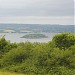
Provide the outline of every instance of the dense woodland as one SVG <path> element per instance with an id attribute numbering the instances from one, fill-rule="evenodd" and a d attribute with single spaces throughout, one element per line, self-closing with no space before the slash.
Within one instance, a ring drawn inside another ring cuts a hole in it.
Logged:
<path id="1" fill-rule="evenodd" d="M 75 75 L 75 35 L 71 33 L 60 33 L 62 34 L 58 34 L 53 37 L 52 41 L 50 41 L 47 43 L 33 43 L 27 42 L 23 43 L 25 42 L 17 43 L 12 43 L 9 41 L 5 40 L 4 35 L 1 39 L 0 37 L 0 70 L 2 70 L 12 72 L 22 73 L 32 75 Z"/>

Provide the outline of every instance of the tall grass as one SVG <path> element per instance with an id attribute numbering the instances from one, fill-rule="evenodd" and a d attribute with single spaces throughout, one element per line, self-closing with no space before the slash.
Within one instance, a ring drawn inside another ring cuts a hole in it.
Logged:
<path id="1" fill-rule="evenodd" d="M 17 74 L 19 73 L 10 72 L 0 71 L 0 75 L 29 75 L 27 74 Z"/>

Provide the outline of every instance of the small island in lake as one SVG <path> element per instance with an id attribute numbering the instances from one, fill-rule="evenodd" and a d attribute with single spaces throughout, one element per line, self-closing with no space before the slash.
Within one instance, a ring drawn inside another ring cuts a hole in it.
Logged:
<path id="1" fill-rule="evenodd" d="M 26 35 L 21 37 L 21 38 L 32 39 L 39 39 L 43 38 L 47 38 L 49 37 L 43 34 L 28 34 Z"/>

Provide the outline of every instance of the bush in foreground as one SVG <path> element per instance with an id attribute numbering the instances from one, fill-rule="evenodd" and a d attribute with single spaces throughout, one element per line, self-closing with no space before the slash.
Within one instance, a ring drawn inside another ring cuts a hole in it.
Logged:
<path id="1" fill-rule="evenodd" d="M 59 47 L 61 49 L 66 49 L 75 44 L 75 35 L 71 33 L 61 33 L 63 34 L 58 34 L 53 37 L 53 42 L 55 43 L 56 47 Z"/>
<path id="2" fill-rule="evenodd" d="M 9 49 L 9 47 L 7 47 L 8 52 L 7 50 L 2 57 L 1 59 L 0 57 L 0 68 L 6 70 L 20 73 L 39 75 L 74 75 L 75 73 L 75 51 L 74 36 L 73 34 L 68 34 L 64 33 L 66 34 L 59 34 L 54 37 L 53 40 L 48 43 L 32 43 L 28 42 L 24 43 L 20 43 L 16 44 L 17 46 L 18 47 L 14 46 Z M 62 41 L 64 37 L 68 37 L 66 38 L 70 37 L 69 40 L 67 39 L 65 39 L 67 42 L 63 41 L 65 42 Z M 72 38 L 69 36 L 67 35 L 71 35 L 72 37 Z M 60 50 L 63 48 L 65 50 Z M 11 45 L 11 43 L 8 44 Z M 64 42 L 65 46 L 63 44 Z M 59 44 L 62 43 L 61 45 Z M 5 47 L 4 45 L 3 48 Z M 61 38 L 62 36 L 62 40 Z M 68 41 L 69 43 L 67 43 Z M 58 38 L 57 37 L 58 35 Z M 56 39 L 56 42 L 55 40 Z M 58 46 L 57 44 L 58 43 Z M 58 39 L 58 41 L 57 40 Z"/>

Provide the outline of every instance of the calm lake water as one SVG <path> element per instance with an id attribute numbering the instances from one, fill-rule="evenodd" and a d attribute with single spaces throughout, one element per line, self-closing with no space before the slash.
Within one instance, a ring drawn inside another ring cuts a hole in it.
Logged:
<path id="1" fill-rule="evenodd" d="M 57 25 L 43 24 L 0 24 L 0 36 L 6 35 L 5 36 L 6 40 L 9 40 L 11 42 L 27 42 L 25 41 L 34 42 L 47 42 L 51 40 L 52 40 L 52 38 L 55 34 L 65 32 L 69 32 L 74 33 L 74 25 Z M 38 33 L 46 35 L 48 38 L 36 39 L 32 39 L 20 38 L 28 34 L 35 34 L 33 33 L 37 34 Z"/>
<path id="2" fill-rule="evenodd" d="M 1 36 L 5 35 L 6 40 L 10 41 L 11 42 L 27 42 L 25 41 L 34 42 L 42 42 L 40 43 L 45 42 L 47 42 L 53 39 L 51 38 L 56 34 L 58 33 L 41 33 L 43 34 L 47 36 L 48 36 L 48 38 L 36 39 L 32 39 L 20 38 L 23 36 L 27 34 L 28 33 L 0 33 L 0 37 Z"/>

